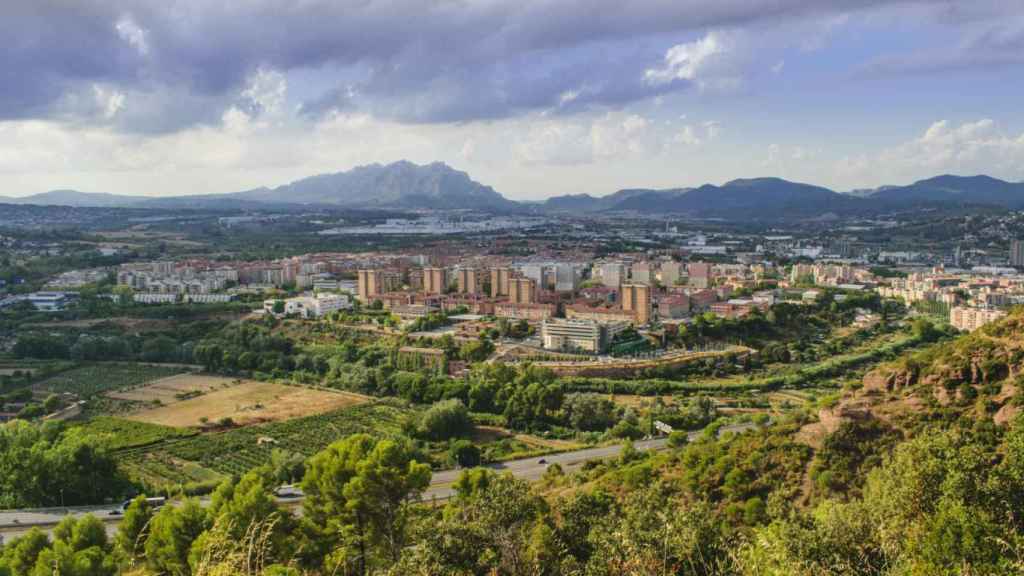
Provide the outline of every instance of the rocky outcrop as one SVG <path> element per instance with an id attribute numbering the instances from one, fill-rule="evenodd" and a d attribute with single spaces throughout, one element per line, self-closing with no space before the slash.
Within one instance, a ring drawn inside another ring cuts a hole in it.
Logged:
<path id="1" fill-rule="evenodd" d="M 866 374 L 863 379 L 863 389 L 865 393 L 874 394 L 880 394 L 902 390 L 914 384 L 916 379 L 914 375 L 907 371 L 900 371 L 880 368 L 871 371 Z"/>

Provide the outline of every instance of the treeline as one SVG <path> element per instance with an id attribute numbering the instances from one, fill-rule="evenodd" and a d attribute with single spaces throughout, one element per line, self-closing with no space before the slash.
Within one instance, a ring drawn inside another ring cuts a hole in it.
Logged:
<path id="1" fill-rule="evenodd" d="M 19 335 L 12 348 L 13 354 L 19 358 L 84 361 L 138 360 L 148 362 L 193 363 L 196 343 L 210 332 L 221 328 L 225 322 L 213 320 L 179 323 L 174 331 L 159 331 L 127 334 L 117 326 L 98 326 L 89 332 L 70 330 L 60 332 L 44 331 L 26 331 Z"/>
<path id="2" fill-rule="evenodd" d="M 132 485 L 118 468 L 115 459 L 96 439 L 81 434 L 74 428 L 67 428 L 59 422 L 49 422 L 42 425 L 33 425 L 20 420 L 0 425 L 0 508 L 35 507 L 94 504 L 121 497 L 132 489 Z"/>
<path id="3" fill-rule="evenodd" d="M 771 344 L 807 341 L 811 337 L 834 327 L 849 325 L 855 318 L 858 308 L 882 314 L 884 320 L 900 312 L 892 303 L 883 302 L 875 292 L 849 292 L 841 294 L 834 290 L 823 289 L 820 297 L 815 302 L 808 304 L 797 304 L 786 302 L 775 303 L 764 312 L 758 309 L 740 318 L 724 318 L 709 312 L 695 316 L 691 324 L 680 324 L 677 334 L 672 335 L 679 343 L 691 347 L 713 342 L 735 342 L 759 348 Z"/>

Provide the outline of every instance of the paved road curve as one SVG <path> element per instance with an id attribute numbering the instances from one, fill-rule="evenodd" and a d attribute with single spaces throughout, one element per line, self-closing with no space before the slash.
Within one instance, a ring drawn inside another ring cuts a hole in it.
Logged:
<path id="1" fill-rule="evenodd" d="M 114 531 L 121 517 L 110 512 L 120 509 L 117 505 L 98 505 L 61 508 L 31 509 L 0 511 L 0 536 L 7 539 L 23 533 L 32 527 L 38 527 L 47 531 L 54 526 L 66 515 L 83 516 L 87 514 L 93 514 L 108 524 L 108 531 Z M 509 461 L 487 465 L 486 467 L 501 472 L 511 472 L 515 477 L 531 481 L 540 479 L 549 465 L 558 463 L 566 473 L 578 470 L 585 462 L 616 457 L 621 452 L 623 444 L 585 449 L 533 458 Z M 461 470 L 447 470 L 433 473 L 430 486 L 422 496 L 426 501 L 447 499 L 453 495 L 452 485 L 461 473 Z M 643 451 L 664 449 L 667 443 L 666 437 L 635 442 L 633 447 Z M 723 427 L 719 433 L 738 432 L 753 428 L 754 424 L 741 424 Z M 280 499 L 283 504 L 293 505 L 301 502 L 301 498 Z M 692 441 L 703 433 L 698 431 L 687 434 Z M 206 506 L 210 499 L 204 498 L 200 502 Z"/>

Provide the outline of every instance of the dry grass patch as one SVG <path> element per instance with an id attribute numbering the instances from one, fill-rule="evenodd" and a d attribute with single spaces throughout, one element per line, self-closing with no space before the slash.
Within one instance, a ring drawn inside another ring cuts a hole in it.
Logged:
<path id="1" fill-rule="evenodd" d="M 652 405 L 655 400 L 659 396 L 620 394 L 616 394 L 609 397 L 614 403 L 620 406 L 634 408 L 639 408 Z M 672 406 L 678 404 L 678 399 L 670 395 L 663 395 L 659 397 L 666 406 Z"/>
<path id="2" fill-rule="evenodd" d="M 188 375 L 161 380 L 143 388 L 110 394 L 115 398 L 148 402 L 159 399 L 162 405 L 137 412 L 126 418 L 133 420 L 178 427 L 199 426 L 205 422 L 214 423 L 229 417 L 237 426 L 285 420 L 318 414 L 366 402 L 369 398 L 357 394 L 270 383 L 211 376 Z"/>

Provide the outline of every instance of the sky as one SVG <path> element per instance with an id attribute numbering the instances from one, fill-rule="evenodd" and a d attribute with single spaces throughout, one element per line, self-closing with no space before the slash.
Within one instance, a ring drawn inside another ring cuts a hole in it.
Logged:
<path id="1" fill-rule="evenodd" d="M 605 194 L 629 187 L 683 187 L 747 177 L 774 176 L 846 190 L 907 183 L 943 173 L 986 174 L 1013 181 L 1024 181 L 1024 4 L 1018 0 L 185 0 L 35 0 L 0 4 L 0 196 L 21 196 L 56 189 L 155 196 L 229 192 L 283 184 L 306 176 L 405 159 L 418 163 L 445 162 L 513 199 L 534 200 L 562 194 Z"/>

